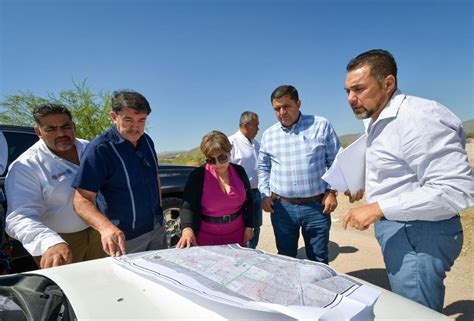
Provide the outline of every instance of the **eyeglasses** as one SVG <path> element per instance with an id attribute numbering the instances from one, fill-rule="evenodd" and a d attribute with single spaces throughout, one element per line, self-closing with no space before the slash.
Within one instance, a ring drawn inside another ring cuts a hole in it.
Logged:
<path id="1" fill-rule="evenodd" d="M 222 164 L 226 163 L 229 159 L 229 155 L 227 154 L 222 154 L 216 157 L 210 157 L 206 159 L 206 163 L 214 165 L 218 162 L 221 164 Z"/>

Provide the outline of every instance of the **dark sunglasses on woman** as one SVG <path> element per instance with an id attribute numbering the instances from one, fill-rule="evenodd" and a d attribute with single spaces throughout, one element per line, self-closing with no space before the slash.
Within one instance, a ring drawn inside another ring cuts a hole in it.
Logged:
<path id="1" fill-rule="evenodd" d="M 223 164 L 227 162 L 229 158 L 229 155 L 227 154 L 222 154 L 216 157 L 210 157 L 206 159 L 206 162 L 209 164 L 215 165 L 218 161 L 221 164 Z"/>

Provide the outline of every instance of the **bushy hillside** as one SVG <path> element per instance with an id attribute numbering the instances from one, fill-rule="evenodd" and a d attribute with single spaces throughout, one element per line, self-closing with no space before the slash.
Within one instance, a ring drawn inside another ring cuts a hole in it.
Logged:
<path id="1" fill-rule="evenodd" d="M 466 132 L 468 138 L 474 138 L 474 119 L 472 120 L 470 120 L 463 122 L 463 126 Z"/>
<path id="2" fill-rule="evenodd" d="M 349 145 L 362 135 L 362 133 L 358 133 L 356 134 L 351 134 L 343 135 L 339 136 L 340 142 L 342 146 L 342 147 L 346 147 Z"/>
<path id="3" fill-rule="evenodd" d="M 198 147 L 190 150 L 186 152 L 173 153 L 169 153 L 166 155 L 159 155 L 159 163 L 170 163 L 184 165 L 200 166 L 205 162 L 205 158 Z"/>

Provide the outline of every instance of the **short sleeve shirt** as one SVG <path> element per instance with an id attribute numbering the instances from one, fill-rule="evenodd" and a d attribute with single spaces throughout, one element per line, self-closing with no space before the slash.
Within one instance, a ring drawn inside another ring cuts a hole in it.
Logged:
<path id="1" fill-rule="evenodd" d="M 78 172 L 72 185 L 75 188 L 79 188 L 98 193 L 97 200 L 98 209 L 125 233 L 127 240 L 132 239 L 152 230 L 154 226 L 154 220 L 156 217 L 160 223 L 163 219 L 163 213 L 160 205 L 159 190 L 157 179 L 158 171 L 158 164 L 153 142 L 146 133 L 138 140 L 136 148 L 133 144 L 122 137 L 115 127 L 95 139 L 89 144 Z"/>

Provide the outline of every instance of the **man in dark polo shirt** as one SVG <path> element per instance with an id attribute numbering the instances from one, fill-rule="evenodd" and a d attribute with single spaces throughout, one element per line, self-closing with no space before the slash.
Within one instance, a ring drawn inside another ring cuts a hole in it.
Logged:
<path id="1" fill-rule="evenodd" d="M 127 253 L 158 249 L 163 247 L 164 232 L 157 158 L 152 139 L 144 131 L 146 121 L 151 109 L 148 102 L 144 96 L 134 91 L 120 91 L 114 93 L 112 100 L 112 109 L 110 115 L 114 124 L 112 128 L 93 140 L 89 145 L 76 177 L 72 185 L 76 190 L 74 198 L 74 206 L 77 212 L 86 222 L 100 233 L 103 249 L 109 256 L 119 256 Z M 156 218 L 162 227 L 154 230 L 154 222 Z"/>

